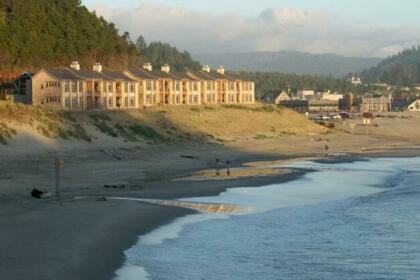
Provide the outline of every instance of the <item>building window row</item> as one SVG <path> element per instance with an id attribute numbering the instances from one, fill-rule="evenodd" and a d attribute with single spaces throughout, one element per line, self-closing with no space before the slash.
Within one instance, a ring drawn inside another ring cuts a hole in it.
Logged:
<path id="1" fill-rule="evenodd" d="M 69 98 L 69 97 L 64 99 L 65 103 L 64 105 L 66 108 L 79 109 L 84 109 L 84 98 L 82 97 L 75 97 Z"/>
<path id="2" fill-rule="evenodd" d="M 61 86 L 60 82 L 56 81 L 49 81 L 51 82 L 46 82 L 46 88 L 53 87 L 59 87 Z"/>

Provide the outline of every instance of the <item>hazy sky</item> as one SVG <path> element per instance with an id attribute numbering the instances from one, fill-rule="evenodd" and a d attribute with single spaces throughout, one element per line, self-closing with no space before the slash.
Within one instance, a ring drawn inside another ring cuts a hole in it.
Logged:
<path id="1" fill-rule="evenodd" d="M 91 0 L 86 0 L 82 2 L 116 24 L 120 29 L 129 31 L 133 38 L 142 33 L 148 42 L 158 40 L 168 42 L 178 47 L 195 53 L 218 52 L 295 50 L 317 53 L 324 53 L 328 52 L 354 56 L 385 56 L 396 52 L 405 47 L 420 43 L 420 0 L 249 0 Z"/>

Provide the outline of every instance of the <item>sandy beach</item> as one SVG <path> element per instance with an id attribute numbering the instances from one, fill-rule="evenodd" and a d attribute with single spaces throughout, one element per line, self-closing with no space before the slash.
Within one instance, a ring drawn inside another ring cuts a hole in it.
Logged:
<path id="1" fill-rule="evenodd" d="M 66 164 L 61 172 L 61 203 L 52 198 L 40 200 L 30 198 L 30 191 L 34 188 L 54 192 L 54 170 L 53 161 L 56 149 L 44 144 L 36 144 L 25 148 L 25 139 L 19 139 L 10 145 L 0 147 L 1 160 L 0 165 L 0 271 L 0 279 L 112 279 L 115 272 L 124 262 L 124 251 L 132 246 L 139 236 L 192 211 L 185 209 L 131 201 L 92 200 L 74 201 L 75 196 L 152 198 L 157 199 L 170 199 L 216 195 L 228 188 L 266 185 L 294 179 L 311 170 L 296 170 L 282 169 L 281 165 L 310 158 L 331 163 L 358 160 L 364 157 L 411 157 L 420 155 L 420 131 L 412 126 L 418 124 L 416 119 L 402 120 L 402 125 L 396 120 L 380 119 L 377 127 L 372 127 L 369 136 L 365 135 L 363 127 L 351 134 L 344 127 L 327 134 L 300 134 L 260 140 L 246 138 L 230 143 L 194 143 L 155 145 L 139 147 L 122 142 L 109 145 L 82 144 L 63 141 L 60 155 Z M 216 176 L 215 158 L 232 161 L 232 176 Z M 103 185 L 124 184 L 125 188 L 105 188 Z M 396 132 L 409 128 L 409 132 L 400 137 Z M 274 170 L 264 166 L 281 166 Z M 326 152 L 325 145 L 330 146 Z"/>

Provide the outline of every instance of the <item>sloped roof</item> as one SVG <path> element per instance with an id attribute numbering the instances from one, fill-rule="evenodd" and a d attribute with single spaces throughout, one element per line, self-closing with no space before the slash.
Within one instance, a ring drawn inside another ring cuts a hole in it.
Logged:
<path id="1" fill-rule="evenodd" d="M 167 79 L 171 79 L 180 80 L 178 77 L 174 76 L 169 73 L 164 72 L 159 70 L 154 70 L 150 72 L 155 78 Z"/>
<path id="2" fill-rule="evenodd" d="M 154 79 L 157 78 L 153 76 L 152 73 L 147 70 L 142 69 L 138 68 L 130 68 L 128 71 L 132 74 L 138 77 L 138 78 L 145 79 Z"/>
<path id="3" fill-rule="evenodd" d="M 225 73 L 225 76 L 227 76 L 232 79 L 237 80 L 241 80 L 245 81 L 248 79 L 246 79 L 238 73 L 234 72 L 229 72 Z"/>
<path id="4" fill-rule="evenodd" d="M 198 79 L 194 77 L 192 77 L 186 72 L 170 72 L 170 75 L 174 77 L 175 80 L 193 80 L 198 81 Z"/>
<path id="5" fill-rule="evenodd" d="M 190 78 L 196 78 L 200 80 L 216 80 L 216 78 L 212 76 L 208 75 L 207 74 L 209 73 L 202 71 L 188 71 L 187 74 Z"/>
<path id="6" fill-rule="evenodd" d="M 77 75 L 67 68 L 46 68 L 45 70 L 53 76 L 59 79 L 66 80 L 79 80 L 84 79 L 78 75 Z"/>
<path id="7" fill-rule="evenodd" d="M 123 73 L 122 72 L 108 71 L 104 71 L 101 73 L 107 77 L 108 77 L 114 80 L 118 80 L 134 82 L 135 80 L 132 79 L 127 76 Z"/>
<path id="8" fill-rule="evenodd" d="M 95 71 L 79 70 L 71 70 L 72 72 L 81 77 L 84 79 L 103 80 L 109 80 L 107 81 L 115 80 L 101 73 Z"/>

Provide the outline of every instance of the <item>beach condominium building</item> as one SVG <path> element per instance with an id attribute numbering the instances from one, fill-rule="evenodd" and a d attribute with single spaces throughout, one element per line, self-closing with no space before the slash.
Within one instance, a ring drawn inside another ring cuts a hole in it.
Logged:
<path id="1" fill-rule="evenodd" d="M 199 71 L 175 72 L 166 64 L 155 70 L 149 62 L 140 67 L 130 68 L 122 72 L 106 71 L 100 63 L 95 63 L 91 70 L 82 70 L 78 62 L 73 62 L 69 68 L 43 68 L 32 74 L 25 81 L 24 89 L 26 93 L 28 103 L 35 105 L 49 105 L 71 110 L 118 110 L 135 109 L 148 106 L 202 105 L 207 104 L 250 104 L 255 103 L 254 82 L 244 79 L 236 73 L 226 73 L 223 67 L 219 67 L 215 71 L 211 71 L 210 67 L 206 66 Z"/>

